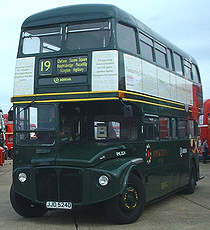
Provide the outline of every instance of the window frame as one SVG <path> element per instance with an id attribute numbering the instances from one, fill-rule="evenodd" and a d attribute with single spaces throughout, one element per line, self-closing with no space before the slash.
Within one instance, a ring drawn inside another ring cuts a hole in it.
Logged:
<path id="1" fill-rule="evenodd" d="M 95 20 L 81 21 L 68 23 L 65 25 L 64 34 L 64 49 L 67 50 L 74 51 L 79 49 L 83 50 L 84 49 L 90 49 L 90 50 L 106 48 L 109 47 L 111 41 L 112 33 L 112 23 L 110 19 L 97 19 L 99 20 Z M 109 37 L 106 42 L 108 42 L 103 46 L 85 47 L 79 48 L 69 47 L 68 45 L 69 41 L 68 37 L 72 34 L 90 33 L 93 32 L 102 32 L 104 31 L 109 31 Z M 96 25 L 102 23 L 107 23 L 107 25 L 106 29 L 104 24 L 104 28 L 98 27 L 89 28 L 85 28 L 79 29 L 81 28 L 76 29 L 76 28 L 71 30 L 71 27 L 74 27 L 73 28 L 77 26 L 79 27 L 81 26 L 90 25 L 90 27 L 95 24 L 95 27 Z"/>
<path id="2" fill-rule="evenodd" d="M 177 123 L 177 119 L 175 117 L 171 117 L 170 119 L 171 133 L 171 139 L 177 139 L 178 138 Z M 175 126 L 175 128 L 173 125 L 173 121 L 175 121 L 175 124 L 174 122 Z M 175 131 L 175 136 L 174 133 L 174 129 Z"/>
<path id="3" fill-rule="evenodd" d="M 142 136 L 144 140 L 145 141 L 158 141 L 159 139 L 159 116 L 157 115 L 149 114 L 145 114 L 143 120 L 143 131 Z M 145 136 L 145 133 L 148 134 L 145 132 L 147 127 L 144 125 L 147 124 L 149 125 L 152 124 L 152 128 L 153 132 L 152 138 L 147 138 L 149 137 Z M 150 123 L 150 122 L 145 121 L 146 118 L 150 119 L 154 119 L 154 121 Z M 157 127 L 154 126 L 157 125 Z"/>
<path id="4" fill-rule="evenodd" d="M 137 54 L 139 54 L 139 46 L 138 42 L 137 29 L 134 27 L 130 25 L 124 23 L 120 21 L 116 23 L 116 34 L 117 40 L 116 38 L 117 46 L 118 48 L 130 53 Z M 128 46 L 128 49 L 123 46 L 122 48 L 119 41 L 123 41 L 118 39 L 120 39 L 119 36 L 119 29 L 118 29 L 119 27 L 117 26 L 124 26 L 126 29 L 126 27 L 133 30 L 134 34 L 135 42 L 134 41 L 135 47 L 133 47 L 131 51 L 129 48 Z"/>
<path id="5" fill-rule="evenodd" d="M 173 53 L 172 49 L 171 49 L 167 47 L 166 49 L 167 53 L 167 67 L 170 71 L 174 71 L 174 66 Z"/>
<path id="6" fill-rule="evenodd" d="M 194 82 L 198 84 L 200 84 L 201 83 L 199 70 L 197 65 L 193 63 L 192 64 L 192 77 Z M 194 69 L 196 72 L 196 79 L 193 77 L 195 77 L 194 72 L 195 74 Z"/>
<path id="7" fill-rule="evenodd" d="M 189 119 L 187 122 L 187 132 L 190 138 L 195 138 L 196 136 L 196 128 L 195 123 L 193 119 Z"/>
<path id="8" fill-rule="evenodd" d="M 192 73 L 192 67 L 191 62 L 186 59 L 185 58 L 183 62 L 184 70 L 184 76 L 187 80 L 191 80 L 192 81 L 193 80 Z M 186 69 L 188 69 L 188 70 L 190 74 L 191 75 L 188 75 Z"/>
<path id="9" fill-rule="evenodd" d="M 138 32 L 139 38 L 139 44 L 140 50 L 140 54 L 142 58 L 148 61 L 153 62 L 155 61 L 154 48 L 154 39 L 150 36 L 141 31 Z M 150 48 L 152 52 L 151 53 L 151 58 L 148 58 L 148 56 L 144 56 L 143 53 L 144 53 L 143 51 L 142 44 L 144 45 L 143 47 L 145 47 Z M 143 38 L 145 39 L 142 39 Z"/>
<path id="10" fill-rule="evenodd" d="M 155 45 L 154 48 L 155 48 L 154 50 L 155 58 L 155 62 L 156 62 L 158 66 L 160 66 L 164 68 L 167 68 L 168 67 L 167 58 L 167 51 L 166 47 L 162 44 L 159 44 L 161 43 L 155 41 L 154 44 Z M 162 55 L 164 55 L 164 57 L 161 62 L 156 61 L 158 60 L 157 56 L 157 52 Z M 164 59 L 164 63 L 165 64 L 161 63 Z"/>
<path id="11" fill-rule="evenodd" d="M 183 60 L 182 55 L 178 54 L 177 52 L 173 52 L 173 56 L 174 66 L 174 71 L 181 76 L 183 76 L 184 72 L 183 74 Z M 180 68 L 181 72 L 180 73 L 178 68 L 177 70 L 177 67 L 182 67 Z M 175 58 L 178 57 L 179 59 L 178 63 L 177 61 L 178 59 Z M 179 63 L 179 66 L 178 65 Z"/>
<path id="12" fill-rule="evenodd" d="M 21 33 L 21 41 L 20 50 L 23 55 L 41 54 L 50 53 L 57 53 L 61 51 L 62 49 L 63 31 L 63 26 L 61 25 L 51 25 L 53 26 L 45 27 L 47 26 L 40 27 L 28 28 L 24 29 Z M 47 51 L 41 50 L 45 48 L 50 50 L 50 48 L 48 47 L 43 47 L 44 42 L 40 43 L 42 42 L 40 40 L 39 52 L 24 52 L 24 39 L 29 38 L 39 38 L 39 40 L 42 38 L 47 37 L 51 36 L 60 36 L 60 47 L 56 47 L 60 49 L 52 51 L 45 52 Z M 54 28 L 58 28 L 61 30 L 56 32 L 42 33 L 38 33 L 29 35 L 25 35 L 25 34 L 30 32 L 31 31 L 40 31 L 49 29 L 49 30 Z"/>
<path id="13" fill-rule="evenodd" d="M 177 135 L 179 139 L 187 139 L 187 134 L 188 136 L 187 131 L 187 119 L 185 118 L 179 118 L 181 117 L 177 118 Z M 180 132 L 181 130 L 185 130 L 185 136 L 181 135 L 180 136 Z M 182 122 L 185 121 L 185 127 L 179 125 L 180 122 Z"/>
<path id="14" fill-rule="evenodd" d="M 171 131 L 170 122 L 170 118 L 168 117 L 160 116 L 159 119 L 159 136 L 160 140 L 167 140 L 171 139 Z M 165 119 L 163 120 L 164 122 L 167 118 L 167 137 L 163 138 L 165 137 L 161 137 L 161 126 L 163 127 L 165 127 L 161 125 L 161 120 L 161 119 Z"/>
<path id="15" fill-rule="evenodd" d="M 120 142 L 118 143 L 126 141 L 127 142 L 139 141 L 139 128 L 137 124 L 138 124 L 138 119 L 134 117 L 130 118 L 123 117 L 119 115 L 97 115 L 93 117 L 93 140 L 99 143 L 102 142 Z M 120 128 L 119 131 L 119 138 L 113 138 L 109 139 L 108 137 L 109 133 L 108 127 L 107 130 L 107 138 L 103 139 L 96 139 L 95 136 L 95 123 L 97 122 L 102 122 L 100 123 L 107 122 L 114 122 L 119 123 Z M 126 125 L 128 123 L 128 119 L 132 122 L 134 123 L 128 131 L 128 127 L 126 127 L 127 128 L 126 131 L 127 134 L 125 135 L 124 131 L 121 131 L 125 128 L 125 123 Z M 132 129 L 133 131 L 135 127 L 135 133 L 133 133 L 133 138 L 132 135 L 128 136 L 128 132 L 132 131 L 131 130 L 132 127 Z"/>

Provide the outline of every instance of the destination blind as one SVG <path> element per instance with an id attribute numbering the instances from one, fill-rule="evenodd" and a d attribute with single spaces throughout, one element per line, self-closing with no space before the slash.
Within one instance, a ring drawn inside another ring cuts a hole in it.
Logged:
<path id="1" fill-rule="evenodd" d="M 87 56 L 71 56 L 73 57 L 68 57 L 58 58 L 56 62 L 56 68 L 57 72 L 55 72 L 59 75 L 68 74 L 72 75 L 86 73 L 87 71 L 88 60 Z"/>

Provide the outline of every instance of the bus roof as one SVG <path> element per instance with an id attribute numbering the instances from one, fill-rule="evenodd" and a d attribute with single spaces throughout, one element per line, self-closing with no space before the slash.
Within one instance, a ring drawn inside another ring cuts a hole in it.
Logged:
<path id="1" fill-rule="evenodd" d="M 121 22 L 138 28 L 145 33 L 161 43 L 172 49 L 176 51 L 180 54 L 185 58 L 191 61 L 196 64 L 196 60 L 192 57 L 168 41 L 152 30 L 147 26 L 143 23 L 128 13 L 113 5 L 107 4 L 80 4 L 78 5 L 73 5 L 60 7 L 44 11 L 33 15 L 29 17 L 24 21 L 22 25 L 22 29 L 33 27 L 41 26 L 45 26 L 54 24 L 58 24 L 70 22 L 75 22 L 89 20 L 105 19 L 110 18 L 115 18 Z"/>

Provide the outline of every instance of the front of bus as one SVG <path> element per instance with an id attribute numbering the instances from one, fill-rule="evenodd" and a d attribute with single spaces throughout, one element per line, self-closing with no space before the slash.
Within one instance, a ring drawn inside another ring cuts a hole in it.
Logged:
<path id="1" fill-rule="evenodd" d="M 14 150 L 15 156 L 13 168 L 13 184 L 11 190 L 11 201 L 15 210 L 22 216 L 42 216 L 48 209 L 57 208 L 71 209 L 80 205 L 86 205 L 103 201 L 111 198 L 120 193 L 125 183 L 124 178 L 131 163 L 129 156 L 133 150 L 129 146 L 129 142 L 137 140 L 138 135 L 137 128 L 139 128 L 135 117 L 138 113 L 119 100 L 118 51 L 114 49 L 114 20 L 111 16 L 110 7 L 106 8 L 97 6 L 94 13 L 89 4 L 83 7 L 66 7 L 44 12 L 30 17 L 23 23 L 16 67 L 14 86 L 14 95 L 12 99 L 14 106 Z M 25 204 L 25 209 L 20 203 Z"/>

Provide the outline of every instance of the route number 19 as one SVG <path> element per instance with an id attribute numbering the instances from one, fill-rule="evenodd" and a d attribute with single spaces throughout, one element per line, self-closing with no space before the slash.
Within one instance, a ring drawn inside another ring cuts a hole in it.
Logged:
<path id="1" fill-rule="evenodd" d="M 39 62 L 39 75 L 52 75 L 52 60 L 50 59 L 41 59 Z"/>

